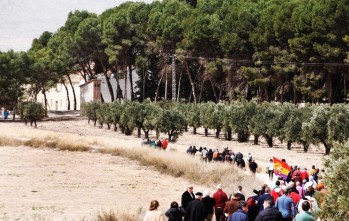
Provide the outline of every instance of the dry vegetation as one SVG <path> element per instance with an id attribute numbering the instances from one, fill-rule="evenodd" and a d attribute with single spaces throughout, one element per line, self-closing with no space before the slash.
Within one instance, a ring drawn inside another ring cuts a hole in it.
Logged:
<path id="1" fill-rule="evenodd" d="M 174 177 L 180 177 L 185 179 L 189 182 L 199 186 L 214 187 L 217 183 L 221 183 L 226 187 L 225 189 L 229 194 L 234 190 L 237 185 L 243 183 L 246 190 L 255 188 L 261 184 L 261 181 L 250 175 L 243 174 L 239 169 L 229 164 L 217 163 L 206 163 L 198 159 L 188 155 L 181 151 L 179 151 L 175 148 L 171 148 L 171 151 L 164 151 L 145 146 L 140 146 L 138 142 L 134 142 L 134 145 L 123 145 L 119 138 L 108 138 L 101 136 L 84 136 L 80 134 L 76 134 L 64 133 L 56 131 L 48 131 L 29 128 L 21 125 L 6 128 L 6 132 L 0 138 L 0 146 L 28 146 L 33 148 L 72 151 L 88 152 L 91 154 L 102 154 L 114 156 L 118 156 L 139 162 L 141 165 L 150 167 L 164 174 L 170 175 Z M 124 221 L 139 220 L 140 211 L 134 211 L 130 213 L 123 210 L 117 212 L 113 211 L 107 212 L 101 212 L 96 216 L 96 220 L 115 220 Z M 162 210 L 164 211 L 167 206 L 163 205 Z"/>

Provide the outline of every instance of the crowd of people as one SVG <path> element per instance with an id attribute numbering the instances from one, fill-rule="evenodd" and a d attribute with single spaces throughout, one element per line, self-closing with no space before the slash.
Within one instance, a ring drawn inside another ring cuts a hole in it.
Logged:
<path id="1" fill-rule="evenodd" d="M 242 186 L 238 186 L 235 192 L 229 195 L 224 191 L 221 184 L 217 185 L 217 189 L 211 198 L 209 190 L 194 193 L 193 185 L 188 186 L 186 191 L 181 195 L 181 206 L 176 202 L 172 202 L 169 209 L 164 213 L 157 211 L 157 207 L 159 204 L 156 200 L 151 202 L 149 210 L 144 217 L 143 221 L 167 220 L 172 221 L 212 221 L 214 216 L 216 221 L 313 221 L 317 220 L 317 214 L 320 210 L 317 200 L 313 197 L 316 191 L 326 191 L 319 168 L 318 170 L 314 164 L 308 173 L 306 168 L 301 169 L 297 166 L 290 167 L 292 169 L 286 178 L 280 177 L 273 177 L 274 172 L 267 167 L 268 176 L 273 180 L 273 185 L 269 186 L 265 184 L 261 186 L 260 190 L 253 190 L 253 194 L 247 197 L 243 194 L 243 190 Z M 221 159 L 227 160 L 222 154 Z"/>
<path id="2" fill-rule="evenodd" d="M 205 147 L 196 148 L 195 146 L 190 146 L 186 151 L 186 153 L 194 156 L 201 159 L 206 162 L 216 161 L 221 162 L 226 162 L 230 163 L 235 164 L 240 168 L 245 169 L 246 165 L 247 164 L 249 168 L 252 173 L 256 173 L 258 166 L 257 164 L 250 153 L 248 155 L 246 161 L 245 160 L 243 154 L 240 152 L 235 153 L 227 147 L 223 149 L 222 153 L 217 149 L 213 151 L 212 149 L 208 149 Z"/>
<path id="3" fill-rule="evenodd" d="M 148 145 L 154 148 L 158 148 L 164 150 L 166 150 L 168 146 L 168 140 L 164 138 L 161 139 L 163 140 L 157 140 L 159 141 L 154 140 L 150 140 L 149 138 L 147 139 L 143 139 L 142 143 L 140 144 L 144 145 Z"/>

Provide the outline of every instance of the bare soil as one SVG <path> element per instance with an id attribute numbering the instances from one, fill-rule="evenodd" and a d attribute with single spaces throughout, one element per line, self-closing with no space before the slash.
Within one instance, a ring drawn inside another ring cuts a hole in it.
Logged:
<path id="1" fill-rule="evenodd" d="M 99 153 L 58 151 L 50 149 L 38 149 L 26 147 L 0 147 L 0 160 L 2 164 L 0 171 L 0 220 L 93 220 L 98 212 L 112 210 L 127 213 L 136 213 L 141 214 L 136 219 L 141 219 L 151 200 L 156 199 L 160 202 L 160 210 L 166 211 L 172 201 L 180 202 L 181 195 L 191 181 L 180 178 L 175 178 L 158 172 L 151 168 L 140 165 L 136 162 L 123 158 Z M 298 147 L 290 151 L 286 149 L 286 145 L 276 141 L 276 147 L 268 148 L 266 144 L 261 138 L 260 145 L 252 145 L 252 140 L 246 143 L 241 143 L 214 138 L 214 130 L 210 131 L 209 137 L 205 137 L 203 129 L 199 129 L 197 135 L 193 135 L 191 130 L 183 134 L 176 143 L 170 143 L 169 148 L 184 152 L 190 146 L 216 148 L 221 149 L 228 147 L 234 151 L 240 151 L 246 156 L 251 153 L 260 167 L 264 168 L 268 160 L 274 156 L 278 158 L 285 158 L 290 164 L 309 168 L 313 164 L 322 167 L 323 163 L 323 148 L 312 146 L 309 153 L 305 153 Z M 56 120 L 52 121 L 39 122 L 37 130 L 21 123 L 0 123 L 0 130 L 4 136 L 22 137 L 19 132 L 28 131 L 39 132 L 45 130 L 78 134 L 83 138 L 100 137 L 119 146 L 133 146 L 141 144 L 142 139 L 134 135 L 126 136 L 121 133 L 87 124 L 87 120 L 76 116 L 68 116 L 69 120 L 61 121 Z M 257 176 L 263 181 L 268 182 L 263 169 Z M 203 191 L 205 187 L 194 184 L 194 191 Z M 245 190 L 245 195 L 250 195 L 251 190 Z M 154 138 L 155 134 L 150 134 Z"/>

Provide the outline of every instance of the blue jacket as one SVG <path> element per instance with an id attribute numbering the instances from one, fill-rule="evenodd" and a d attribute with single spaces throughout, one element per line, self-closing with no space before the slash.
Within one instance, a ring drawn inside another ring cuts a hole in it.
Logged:
<path id="1" fill-rule="evenodd" d="M 279 197 L 276 202 L 275 207 L 277 209 L 282 213 L 282 217 L 285 218 L 295 217 L 296 215 L 296 209 L 292 199 L 289 197 L 284 195 L 280 197 Z"/>
<path id="2" fill-rule="evenodd" d="M 228 221 L 249 221 L 248 217 L 246 212 L 241 209 L 239 209 L 231 215 L 227 220 Z"/>

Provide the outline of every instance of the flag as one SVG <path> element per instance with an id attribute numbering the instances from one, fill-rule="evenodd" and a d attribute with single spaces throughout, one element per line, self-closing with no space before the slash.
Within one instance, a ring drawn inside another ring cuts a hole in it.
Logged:
<path id="1" fill-rule="evenodd" d="M 285 181 L 288 175 L 291 170 L 290 166 L 285 162 L 283 162 L 280 160 L 274 157 L 273 158 L 274 168 L 274 172 L 277 176 L 281 176 Z"/>

